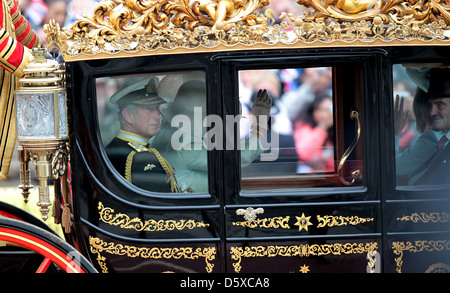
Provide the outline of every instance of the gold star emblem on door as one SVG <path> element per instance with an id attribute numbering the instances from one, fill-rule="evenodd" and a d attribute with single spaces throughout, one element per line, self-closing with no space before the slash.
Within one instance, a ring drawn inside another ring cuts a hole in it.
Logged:
<path id="1" fill-rule="evenodd" d="M 305 217 L 304 213 L 303 212 L 301 217 L 296 216 L 297 221 L 298 222 L 293 225 L 299 226 L 299 231 L 302 231 L 304 228 L 307 232 L 308 230 L 308 226 L 310 225 L 314 225 L 308 220 L 312 217 L 311 216 Z"/>

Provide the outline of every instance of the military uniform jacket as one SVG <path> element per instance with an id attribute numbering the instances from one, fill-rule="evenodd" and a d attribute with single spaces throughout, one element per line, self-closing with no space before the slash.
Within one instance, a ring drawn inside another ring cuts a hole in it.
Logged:
<path id="1" fill-rule="evenodd" d="M 117 171 L 131 183 L 143 189 L 158 192 L 179 192 L 173 170 L 169 163 L 160 155 L 158 151 L 149 145 L 130 140 L 119 137 L 114 138 L 107 146 L 106 151 L 109 159 Z"/>

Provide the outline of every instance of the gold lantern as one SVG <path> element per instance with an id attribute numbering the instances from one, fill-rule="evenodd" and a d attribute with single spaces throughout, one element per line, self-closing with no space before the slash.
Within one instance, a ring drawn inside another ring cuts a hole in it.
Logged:
<path id="1" fill-rule="evenodd" d="M 17 127 L 17 139 L 19 143 L 18 152 L 21 167 L 20 174 L 20 186 L 25 202 L 28 202 L 29 189 L 32 188 L 28 164 L 31 160 L 35 165 L 36 176 L 38 181 L 39 200 L 37 204 L 40 208 L 43 220 L 48 218 L 49 207 L 51 203 L 48 183 L 50 179 L 56 181 L 62 176 L 66 176 L 67 163 L 69 159 L 66 96 L 64 84 L 64 71 L 59 68 L 58 62 L 46 59 L 46 49 L 41 47 L 32 49 L 34 59 L 24 70 L 25 76 L 19 80 L 19 87 L 15 92 Z M 55 213 L 55 208 L 59 210 L 59 206 L 54 208 Z M 67 197 L 63 199 L 67 202 Z"/>

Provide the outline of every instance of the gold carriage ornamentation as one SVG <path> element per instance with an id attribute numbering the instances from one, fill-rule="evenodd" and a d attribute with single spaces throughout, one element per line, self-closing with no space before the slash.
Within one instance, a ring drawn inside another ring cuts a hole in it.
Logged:
<path id="1" fill-rule="evenodd" d="M 232 247 L 230 249 L 231 259 L 235 261 L 232 265 L 236 273 L 240 272 L 242 268 L 242 260 L 245 258 L 259 258 L 266 257 L 270 258 L 279 257 L 301 257 L 320 256 L 335 255 L 333 256 L 359 254 L 367 254 L 378 250 L 378 242 L 368 242 L 366 243 L 345 243 L 323 244 L 314 244 L 296 245 L 284 246 L 280 245 L 258 246 Z M 369 262 L 372 267 L 372 259 L 370 256 Z"/>
<path id="2" fill-rule="evenodd" d="M 163 54 L 173 53 L 202 52 L 219 48 L 223 50 L 273 48 L 297 48 L 326 45 L 331 43 L 335 46 L 382 45 L 397 45 L 446 44 L 449 40 L 450 9 L 444 2 L 436 0 L 415 0 L 411 1 L 389 0 L 300 0 L 296 1 L 306 9 L 301 16 L 283 13 L 276 17 L 271 9 L 263 10 L 270 0 L 201 0 L 197 1 L 181 0 L 155 0 L 143 1 L 121 0 L 103 0 L 95 8 L 94 15 L 80 17 L 71 28 L 61 28 L 53 21 L 45 26 L 46 39 L 50 47 L 57 46 L 67 60 L 72 60 L 108 57 L 126 57 L 132 54 L 159 51 Z"/>
<path id="3" fill-rule="evenodd" d="M 374 218 L 364 218 L 357 216 L 349 216 L 317 215 L 317 228 L 326 228 L 342 226 L 354 226 L 374 221 Z M 276 229 L 291 229 L 290 220 L 291 216 L 279 216 L 279 217 L 256 219 L 253 221 L 248 221 L 232 222 L 233 226 L 238 226 L 252 228 L 263 228 L 267 229 L 271 228 Z M 296 216 L 297 222 L 294 226 L 299 226 L 299 231 L 304 229 L 308 231 L 307 227 L 314 224 L 308 221 L 312 216 L 306 217 L 303 213 L 301 217 Z"/>
<path id="4" fill-rule="evenodd" d="M 395 256 L 399 256 L 394 259 L 396 266 L 396 270 L 398 273 L 402 273 L 402 267 L 404 262 L 403 257 L 405 252 L 414 253 L 431 252 L 450 251 L 450 240 L 419 240 L 417 241 L 405 241 L 407 242 L 400 241 L 392 243 L 392 250 Z M 429 268 L 430 272 L 434 270 Z"/>
<path id="5" fill-rule="evenodd" d="M 117 213 L 114 209 L 104 206 L 102 202 L 99 202 L 98 205 L 99 216 L 99 220 L 107 224 L 112 226 L 116 226 L 123 229 L 128 229 L 137 231 L 154 232 L 178 230 L 182 230 L 186 229 L 190 230 L 198 228 L 204 228 L 209 227 L 209 224 L 201 221 L 196 221 L 192 219 L 168 220 L 159 220 L 151 219 L 144 221 L 137 217 L 133 218 L 123 213 Z"/>
<path id="6" fill-rule="evenodd" d="M 155 260 L 159 259 L 163 259 L 167 260 L 172 259 L 176 259 L 197 260 L 203 258 L 206 265 L 204 270 L 208 273 L 212 273 L 214 266 L 214 262 L 216 255 L 216 247 L 172 247 L 142 247 L 120 244 L 112 242 L 107 242 L 97 237 L 89 237 L 90 250 L 93 254 L 97 254 L 97 261 L 102 270 L 102 273 L 107 273 L 109 272 L 104 254 L 117 255 L 125 256 L 131 258 L 151 259 Z"/>
<path id="7" fill-rule="evenodd" d="M 424 212 L 418 213 L 414 212 L 416 213 L 412 213 L 409 215 L 404 215 L 401 217 L 397 218 L 397 221 L 419 223 L 417 222 L 424 223 L 448 223 L 450 219 L 450 213 L 444 212 L 434 212 L 428 213 Z"/>

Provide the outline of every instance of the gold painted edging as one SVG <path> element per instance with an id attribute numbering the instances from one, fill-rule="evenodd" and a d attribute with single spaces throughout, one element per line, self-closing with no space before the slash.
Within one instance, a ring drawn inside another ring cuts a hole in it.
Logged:
<path id="1" fill-rule="evenodd" d="M 227 45 L 219 45 L 215 47 L 211 47 L 183 48 L 183 47 L 171 49 L 160 48 L 153 50 L 148 50 L 142 49 L 133 51 L 101 52 L 94 54 L 80 53 L 77 55 L 64 55 L 65 62 L 72 62 L 90 60 L 127 58 L 148 56 L 169 55 L 191 54 L 202 53 L 226 53 L 244 51 L 269 50 L 284 50 L 330 48 L 366 48 L 412 46 L 450 46 L 450 41 L 446 40 L 413 40 L 409 41 L 395 40 L 386 41 L 382 40 L 366 41 L 361 40 L 345 41 L 337 41 L 327 42 L 318 40 L 310 43 L 286 44 L 287 43 L 249 45 L 245 44 Z"/>
<path id="2" fill-rule="evenodd" d="M 209 227 L 209 223 L 199 222 L 192 219 L 184 220 L 186 219 L 176 220 L 157 220 L 151 219 L 143 222 L 139 217 L 132 218 L 126 214 L 120 213 L 116 213 L 114 209 L 104 206 L 102 202 L 99 202 L 98 205 L 99 216 L 99 220 L 109 225 L 114 226 L 125 229 L 129 229 L 137 231 L 153 232 L 162 231 L 182 230 L 187 229 L 191 230 L 197 228 L 202 228 Z"/>
<path id="3" fill-rule="evenodd" d="M 213 261 L 215 260 L 216 254 L 216 247 L 200 247 L 196 248 L 190 247 L 150 247 L 152 248 L 118 244 L 111 242 L 106 242 L 97 237 L 89 236 L 90 251 L 97 256 L 97 261 L 102 270 L 103 273 L 108 273 L 108 268 L 106 264 L 106 257 L 101 254 L 106 253 L 113 255 L 122 256 L 131 258 L 154 259 L 181 259 L 195 260 L 200 258 L 204 258 L 206 264 L 205 269 L 207 273 L 212 273 L 214 266 Z"/>
<path id="4" fill-rule="evenodd" d="M 377 250 L 378 246 L 377 242 L 368 242 L 366 243 L 345 243 L 323 244 L 314 244 L 283 246 L 284 245 L 268 246 L 252 246 L 238 247 L 234 246 L 230 248 L 231 259 L 235 261 L 232 265 L 236 273 L 240 272 L 242 268 L 241 261 L 242 263 L 243 258 L 254 258 L 267 257 L 271 258 L 276 257 L 305 257 L 316 256 L 337 255 L 366 254 Z M 369 262 L 373 261 L 369 258 Z"/>
<path id="5" fill-rule="evenodd" d="M 402 273 L 403 260 L 404 252 L 418 253 L 419 252 L 431 252 L 450 251 L 450 240 L 419 240 L 412 242 L 408 241 L 404 242 L 400 241 L 396 242 L 393 242 L 392 247 L 393 253 L 398 256 L 394 260 L 396 264 L 396 270 L 398 273 Z"/>

